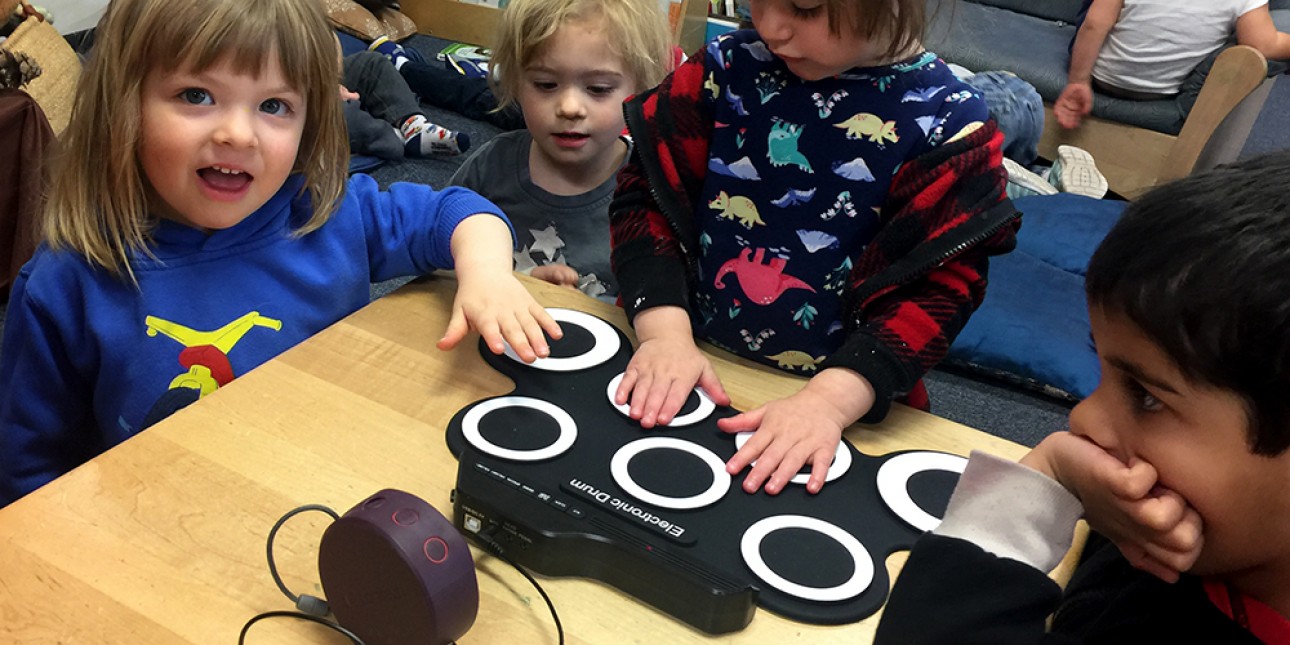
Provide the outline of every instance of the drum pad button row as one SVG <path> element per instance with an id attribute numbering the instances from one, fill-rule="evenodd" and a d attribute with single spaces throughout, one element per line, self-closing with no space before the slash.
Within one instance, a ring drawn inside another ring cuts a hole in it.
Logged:
<path id="1" fill-rule="evenodd" d="M 534 498 L 549 505 L 555 509 L 564 512 L 577 519 L 583 519 L 587 513 L 582 509 L 571 505 L 565 501 L 498 471 L 482 463 L 476 463 L 475 468 L 490 477 L 513 488 L 517 489 Z"/>

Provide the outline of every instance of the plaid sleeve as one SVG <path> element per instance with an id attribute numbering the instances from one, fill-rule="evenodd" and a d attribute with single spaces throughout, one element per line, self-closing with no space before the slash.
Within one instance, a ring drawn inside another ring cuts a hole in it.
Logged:
<path id="1" fill-rule="evenodd" d="M 705 55 L 694 55 L 669 76 L 658 87 L 629 101 L 625 109 L 634 144 L 632 156 L 618 174 L 617 187 L 609 212 L 611 232 L 611 263 L 620 287 L 620 299 L 630 321 L 641 310 L 655 306 L 672 305 L 688 308 L 689 292 L 687 246 L 697 243 L 691 203 L 701 185 L 706 171 L 708 138 L 711 131 L 711 117 L 702 97 Z"/>
<path id="2" fill-rule="evenodd" d="M 852 274 L 852 289 L 856 292 L 847 321 L 850 332 L 842 347 L 827 359 L 823 367 L 849 367 L 867 378 L 878 393 L 874 407 L 863 420 L 876 423 L 886 416 L 892 398 L 908 393 L 924 374 L 944 358 L 951 343 L 985 296 L 989 256 L 1011 251 L 1021 221 L 1010 213 L 999 225 L 982 225 L 983 215 L 993 213 L 992 207 L 1010 208 L 1004 192 L 1006 174 L 1002 167 L 1002 135 L 991 121 L 965 137 L 943 145 L 905 164 L 895 177 L 883 210 L 885 222 L 881 232 L 865 251 Z M 960 240 L 943 253 L 926 253 L 937 241 Z M 911 270 L 890 278 L 887 270 L 899 261 L 910 264 Z"/>

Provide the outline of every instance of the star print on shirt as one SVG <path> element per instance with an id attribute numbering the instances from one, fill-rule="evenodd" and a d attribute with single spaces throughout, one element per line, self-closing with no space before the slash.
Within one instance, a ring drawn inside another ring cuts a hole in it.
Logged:
<path id="1" fill-rule="evenodd" d="M 559 236 L 558 232 L 553 225 L 541 230 L 530 229 L 530 234 L 533 235 L 534 241 L 530 248 L 530 252 L 543 252 L 549 260 L 554 260 L 557 256 L 559 249 L 564 247 L 565 243 Z"/>

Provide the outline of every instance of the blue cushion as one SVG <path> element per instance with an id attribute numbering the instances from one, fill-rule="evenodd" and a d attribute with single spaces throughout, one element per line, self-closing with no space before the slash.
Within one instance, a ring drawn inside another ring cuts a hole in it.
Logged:
<path id="1" fill-rule="evenodd" d="M 1093 199 L 1064 193 L 1058 195 L 1025 197 L 1014 202 L 1024 215 L 1016 251 L 991 260 L 985 299 L 954 342 L 945 362 L 1069 400 L 1081 400 L 1094 390 L 1099 380 L 1099 364 L 1092 343 L 1084 292 L 1084 275 L 1089 257 L 1122 212 L 1126 202 Z"/>
<path id="2" fill-rule="evenodd" d="M 1067 272 L 1083 277 L 1091 255 L 1122 213 L 1127 202 L 1115 200 L 1101 200 L 1069 193 L 1059 193 L 1054 195 L 1024 197 L 1014 201 L 1014 206 L 1023 213 L 1023 225 L 1017 239 L 1017 250 L 1027 252 Z M 991 278 L 995 272 L 991 265 Z"/>

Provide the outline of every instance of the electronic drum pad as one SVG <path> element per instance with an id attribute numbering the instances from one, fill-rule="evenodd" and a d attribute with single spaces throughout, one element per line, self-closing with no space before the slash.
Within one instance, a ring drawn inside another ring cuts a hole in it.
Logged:
<path id="1" fill-rule="evenodd" d="M 890 585 L 884 563 L 890 553 L 910 547 L 917 537 L 937 524 L 966 460 L 943 452 L 911 451 L 871 457 L 842 441 L 821 493 L 807 494 L 804 473 L 778 495 L 746 494 L 739 485 L 746 473 L 731 477 L 723 468 L 746 438 L 717 430 L 716 419 L 738 414 L 733 408 L 716 406 L 697 389 L 669 427 L 643 429 L 610 399 L 633 351 L 624 334 L 602 319 L 573 310 L 548 309 L 564 330 L 564 338 L 551 344 L 551 355 L 526 366 L 512 353 L 495 356 L 481 343 L 480 352 L 490 365 L 516 382 L 512 394 L 479 401 L 458 412 L 450 422 L 447 444 L 460 461 L 454 500 L 454 523 L 472 540 L 481 530 L 491 534 L 513 560 L 545 575 L 590 577 L 607 582 L 708 633 L 724 633 L 745 628 L 758 604 L 786 617 L 810 623 L 843 624 L 866 618 L 884 603 Z"/>

